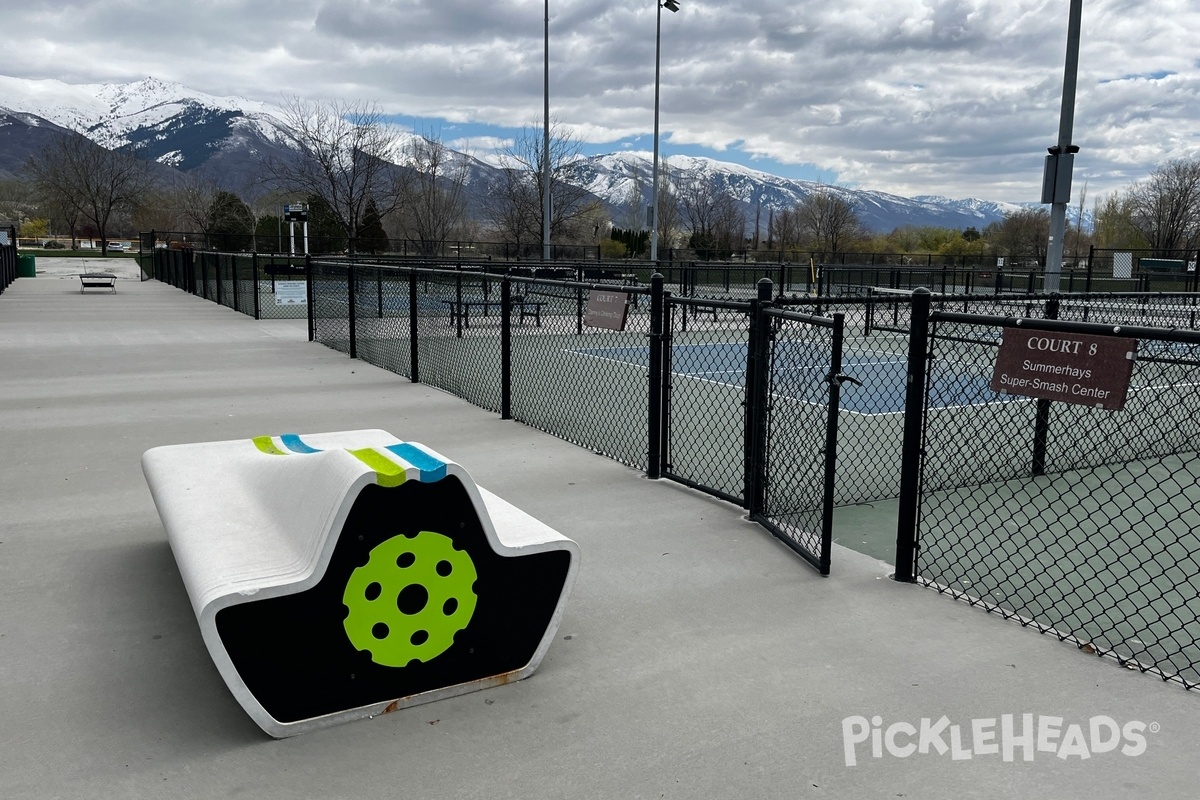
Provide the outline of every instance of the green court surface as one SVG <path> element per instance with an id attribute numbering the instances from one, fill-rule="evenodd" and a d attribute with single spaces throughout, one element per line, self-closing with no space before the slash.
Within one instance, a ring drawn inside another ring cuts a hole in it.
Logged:
<path id="1" fill-rule="evenodd" d="M 917 562 L 920 581 L 998 614 L 1076 641 L 1082 646 L 1145 667 L 1156 664 L 1161 673 L 1192 684 L 1200 683 L 1200 465 L 1195 452 L 1148 460 L 930 493 L 922 497 L 922 521 Z M 835 514 L 835 543 L 894 564 L 898 501 L 888 500 L 838 508 Z"/>

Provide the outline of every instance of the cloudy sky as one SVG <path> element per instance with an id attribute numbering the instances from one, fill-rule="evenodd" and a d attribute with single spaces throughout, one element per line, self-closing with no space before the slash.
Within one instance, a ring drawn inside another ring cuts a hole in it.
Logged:
<path id="1" fill-rule="evenodd" d="M 778 174 L 906 195 L 931 194 L 1017 202 L 1038 200 L 1044 148 L 1057 142 L 1070 0 L 681 0 L 679 13 L 662 12 L 661 149 L 664 154 L 705 155 Z M 5 3 L 4 28 L 19 32 L 18 45 L 0 49 L 0 75 L 80 83 L 126 82 L 153 76 L 212 94 L 278 102 L 283 94 L 372 102 L 402 125 L 481 155 L 525 125 L 540 130 L 543 105 L 543 24 L 546 0 L 29 0 Z M 1090 199 L 1143 178 L 1162 160 L 1200 157 L 1200 5 L 1199 0 L 1084 0 L 1075 127 L 1076 191 L 1086 179 Z M 550 112 L 587 144 L 585 152 L 650 151 L 653 131 L 655 0 L 550 0 Z"/>

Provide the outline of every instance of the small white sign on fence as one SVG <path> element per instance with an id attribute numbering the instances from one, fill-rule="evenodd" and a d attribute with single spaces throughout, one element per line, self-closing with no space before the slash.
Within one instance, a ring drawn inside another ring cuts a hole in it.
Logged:
<path id="1" fill-rule="evenodd" d="M 307 286 L 305 281 L 275 281 L 275 290 L 276 305 L 282 306 L 293 305 L 307 305 Z"/>
<path id="2" fill-rule="evenodd" d="M 1133 261 L 1131 252 L 1118 252 L 1113 254 L 1113 278 L 1128 278 L 1132 277 L 1132 269 Z"/>

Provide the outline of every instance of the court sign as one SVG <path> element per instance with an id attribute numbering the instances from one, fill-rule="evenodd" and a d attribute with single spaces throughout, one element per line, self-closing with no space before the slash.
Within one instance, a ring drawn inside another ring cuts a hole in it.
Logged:
<path id="1" fill-rule="evenodd" d="M 295 305 L 307 305 L 307 285 L 305 281 L 274 281 L 276 305 L 280 306 Z"/>
<path id="2" fill-rule="evenodd" d="M 996 392 L 1065 402 L 1110 410 L 1122 410 L 1125 404 L 1137 347 L 1137 339 L 1058 332 L 1038 331 L 1005 328 L 990 386 Z"/>
<path id="3" fill-rule="evenodd" d="M 630 295 L 626 292 L 614 291 L 603 289 L 591 289 L 589 291 L 583 323 L 588 326 L 617 331 L 625 331 Z"/>

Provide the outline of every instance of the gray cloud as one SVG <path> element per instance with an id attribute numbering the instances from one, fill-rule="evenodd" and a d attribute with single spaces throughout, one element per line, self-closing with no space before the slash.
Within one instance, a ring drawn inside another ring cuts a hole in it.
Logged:
<path id="1" fill-rule="evenodd" d="M 1062 0 L 734 0 L 682 0 L 679 14 L 662 13 L 662 125 L 665 148 L 700 145 L 735 154 L 809 165 L 842 181 L 904 194 L 930 193 L 1020 201 L 1037 198 L 1043 149 L 1057 138 L 1068 7 Z M 509 126 L 532 124 L 541 118 L 543 0 L 226 0 L 220 4 L 98 0 L 74 5 L 33 0 L 5 12 L 6 29 L 20 31 L 20 45 L 0 51 L 0 74 L 96 83 L 160 77 L 212 94 L 276 101 L 283 93 L 374 102 L 389 113 Z M 1192 0 L 1088 0 L 1084 12 L 1075 140 L 1082 148 L 1076 169 L 1097 194 L 1130 184 L 1167 158 L 1200 156 L 1200 73 L 1192 33 L 1200 28 L 1200 7 Z M 655 0 L 551 0 L 551 95 L 554 115 L 584 138 L 600 142 L 647 134 L 652 124 Z"/>

